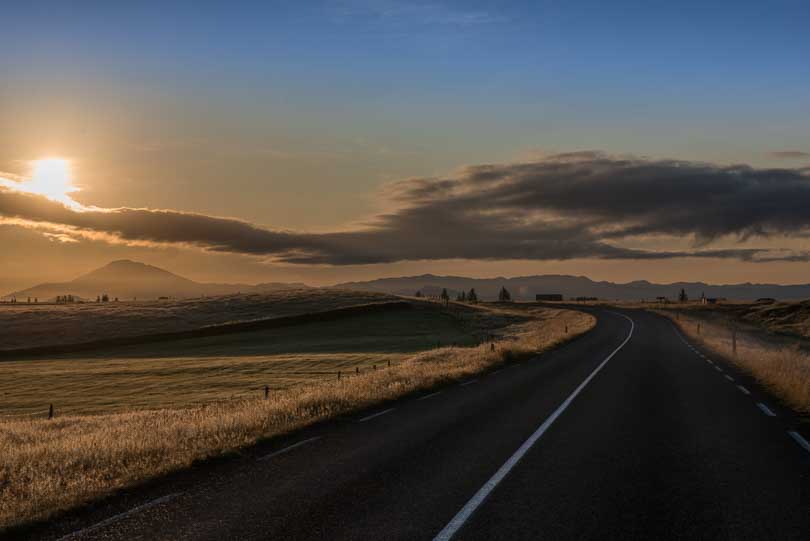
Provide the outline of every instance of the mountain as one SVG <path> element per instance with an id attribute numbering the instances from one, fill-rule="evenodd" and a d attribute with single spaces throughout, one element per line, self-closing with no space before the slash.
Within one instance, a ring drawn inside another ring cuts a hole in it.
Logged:
<path id="1" fill-rule="evenodd" d="M 428 274 L 419 276 L 389 278 L 360 282 L 347 282 L 334 287 L 405 295 L 412 295 L 419 290 L 425 295 L 437 295 L 446 288 L 452 299 L 460 291 L 468 291 L 474 287 L 480 299 L 495 300 L 501 287 L 506 287 L 515 299 L 533 300 L 536 294 L 561 294 L 567 299 L 583 296 L 611 300 L 630 300 L 651 299 L 662 296 L 674 299 L 683 288 L 690 298 L 699 298 L 704 292 L 707 297 L 717 297 L 742 300 L 754 300 L 763 297 L 790 300 L 810 298 L 810 284 L 786 285 L 749 283 L 726 285 L 716 285 L 699 282 L 680 282 L 665 284 L 656 284 L 644 280 L 625 283 L 616 283 L 605 281 L 594 281 L 582 276 L 556 275 L 542 275 L 508 278 L 503 277 L 480 279 L 456 276 L 438 276 Z"/>
<path id="2" fill-rule="evenodd" d="M 266 283 L 256 285 L 234 284 L 199 283 L 154 266 L 129 260 L 117 260 L 68 282 L 41 284 L 28 289 L 12 293 L 6 296 L 23 300 L 29 297 L 43 301 L 52 300 L 59 295 L 72 295 L 79 298 L 95 300 L 97 296 L 108 294 L 110 298 L 131 299 L 155 299 L 162 296 L 173 297 L 194 297 L 241 293 L 256 293 L 309 287 L 303 284 Z"/>

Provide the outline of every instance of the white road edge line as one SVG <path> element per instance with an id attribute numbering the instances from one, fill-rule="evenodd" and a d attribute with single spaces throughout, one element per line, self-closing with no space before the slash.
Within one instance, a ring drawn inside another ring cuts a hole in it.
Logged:
<path id="1" fill-rule="evenodd" d="M 802 435 L 795 431 L 788 431 L 788 434 L 803 448 L 810 453 L 810 443 Z"/>
<path id="2" fill-rule="evenodd" d="M 768 416 L 772 417 L 776 417 L 776 414 L 766 405 L 764 403 L 758 402 L 757 405 L 760 410 L 765 414 Z"/>
<path id="3" fill-rule="evenodd" d="M 751 394 L 751 392 L 745 387 L 741 385 L 737 385 L 737 388 L 742 392 L 745 394 L 750 396 Z"/>
<path id="4" fill-rule="evenodd" d="M 178 497 L 183 494 L 182 492 L 169 494 L 156 499 L 104 520 L 94 525 L 84 529 L 76 531 L 59 538 L 57 541 L 66 541 L 92 532 L 102 528 L 129 516 L 155 506 L 165 503 Z"/>
<path id="5" fill-rule="evenodd" d="M 717 371 L 722 373 L 723 371 L 724 370 L 720 367 L 715 365 L 715 368 Z"/>
<path id="6" fill-rule="evenodd" d="M 438 391 L 433 393 L 417 398 L 417 400 L 424 400 L 435 396 L 441 394 L 442 391 Z"/>
<path id="7" fill-rule="evenodd" d="M 394 410 L 396 408 L 390 408 L 373 414 L 358 420 L 357 423 L 365 422 L 378 417 L 386 414 Z"/>
<path id="8" fill-rule="evenodd" d="M 726 373 L 725 378 L 728 380 L 732 382 L 734 382 L 735 381 L 733 377 L 729 375 L 728 376 Z"/>
<path id="9" fill-rule="evenodd" d="M 478 381 L 477 379 L 473 379 L 459 384 L 460 386 L 464 386 L 472 384 L 477 382 Z"/>
<path id="10" fill-rule="evenodd" d="M 266 455 L 257 459 L 259 461 L 263 461 L 287 452 L 311 442 L 315 441 L 321 438 L 319 435 L 315 437 L 309 438 L 296 443 Z"/>
<path id="11" fill-rule="evenodd" d="M 602 369 L 629 341 L 632 337 L 635 325 L 633 320 L 626 315 L 615 312 L 610 312 L 621 316 L 630 321 L 631 325 L 629 333 L 622 343 L 595 368 L 591 373 L 539 427 L 475 494 L 434 538 L 434 541 L 449 541 L 465 523 L 476 509 L 480 506 L 489 495 L 556 420 L 569 406 L 578 395 Z"/>

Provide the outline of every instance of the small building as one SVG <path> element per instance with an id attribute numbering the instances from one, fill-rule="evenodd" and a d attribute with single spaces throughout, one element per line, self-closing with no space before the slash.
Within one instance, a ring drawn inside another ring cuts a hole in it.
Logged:
<path id="1" fill-rule="evenodd" d="M 563 294 L 536 294 L 536 301 L 563 301 Z"/>
<path id="2" fill-rule="evenodd" d="M 663 296 L 658 296 L 657 298 L 656 296 L 656 301 L 660 303 L 668 303 L 669 301 L 669 299 L 667 297 Z"/>

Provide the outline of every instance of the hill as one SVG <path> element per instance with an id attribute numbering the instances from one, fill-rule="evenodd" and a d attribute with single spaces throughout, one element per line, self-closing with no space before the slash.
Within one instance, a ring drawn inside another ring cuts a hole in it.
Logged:
<path id="1" fill-rule="evenodd" d="M 71 295 L 83 299 L 95 300 L 99 295 L 107 294 L 111 298 L 128 299 L 154 299 L 161 297 L 186 298 L 244 293 L 264 293 L 289 289 L 300 289 L 308 287 L 303 284 L 266 283 L 257 285 L 235 284 L 199 283 L 154 266 L 129 260 L 117 260 L 70 281 L 58 283 L 44 283 L 31 288 L 11 293 L 6 296 L 24 300 L 35 297 L 41 301 L 49 301 L 60 295 Z"/>
<path id="2" fill-rule="evenodd" d="M 412 295 L 419 291 L 428 296 L 438 295 L 445 287 L 453 298 L 459 291 L 468 291 L 474 287 L 480 299 L 495 300 L 501 287 L 506 287 L 517 300 L 533 300 L 536 294 L 555 293 L 561 294 L 567 299 L 583 296 L 611 300 L 629 300 L 652 299 L 662 296 L 674 299 L 682 288 L 692 298 L 699 298 L 704 292 L 707 297 L 719 297 L 731 299 L 750 300 L 766 297 L 789 300 L 810 298 L 810 284 L 786 285 L 749 283 L 726 285 L 716 285 L 699 282 L 678 282 L 666 284 L 656 284 L 644 280 L 625 283 L 591 280 L 583 276 L 555 275 L 541 275 L 507 278 L 502 277 L 481 279 L 456 276 L 439 276 L 427 274 L 418 276 L 390 278 L 361 282 L 348 282 L 334 286 L 340 288 L 371 291 L 402 295 Z"/>

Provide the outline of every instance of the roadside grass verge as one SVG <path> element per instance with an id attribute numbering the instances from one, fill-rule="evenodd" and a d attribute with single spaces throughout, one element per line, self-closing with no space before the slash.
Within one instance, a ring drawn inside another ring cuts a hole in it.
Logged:
<path id="1" fill-rule="evenodd" d="M 810 414 L 810 355 L 800 350 L 798 346 L 786 346 L 782 343 L 771 343 L 759 337 L 755 337 L 745 332 L 737 331 L 737 355 L 733 354 L 732 334 L 730 326 L 691 317 L 681 313 L 678 320 L 672 312 L 662 310 L 655 311 L 670 318 L 685 335 L 708 350 L 741 368 L 763 384 L 792 408 L 805 415 Z M 697 332 L 700 323 L 700 333 Z"/>
<path id="2" fill-rule="evenodd" d="M 351 414 L 380 403 L 451 382 L 458 381 L 507 361 L 527 357 L 554 347 L 591 329 L 596 321 L 591 315 L 569 310 L 542 309 L 532 311 L 535 320 L 514 324 L 500 331 L 494 352 L 489 343 L 467 347 L 442 347 L 415 354 L 392 367 L 326 383 L 307 384 L 270 394 L 270 400 L 250 399 L 215 403 L 184 409 L 166 409 L 92 416 L 57 417 L 53 420 L 19 420 L 0 423 L 0 529 L 46 519 L 56 513 L 105 496 L 153 477 L 188 467 L 194 462 L 221 455 L 249 446 L 260 440 L 287 433 L 335 416 Z M 510 317 L 494 309 L 463 309 L 479 324 L 489 318 L 496 320 Z"/>

